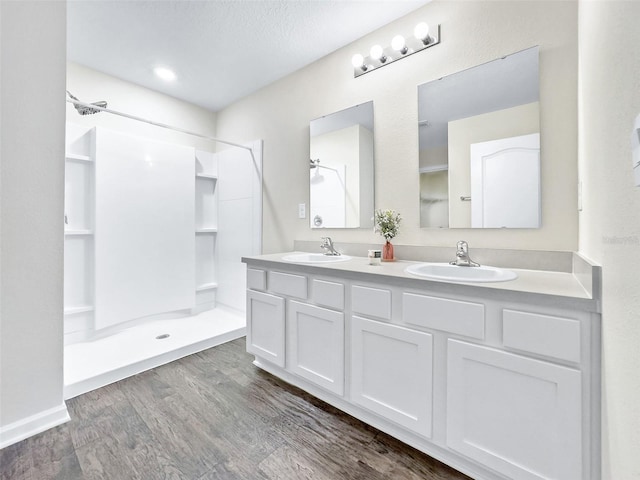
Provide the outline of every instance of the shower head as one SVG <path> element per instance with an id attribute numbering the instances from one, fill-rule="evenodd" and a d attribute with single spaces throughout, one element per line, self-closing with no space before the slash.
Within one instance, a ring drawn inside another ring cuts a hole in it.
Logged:
<path id="1" fill-rule="evenodd" d="M 310 183 L 313 184 L 318 184 L 324 182 L 325 178 L 320 172 L 320 168 L 316 168 L 314 174 L 310 175 Z"/>
<path id="2" fill-rule="evenodd" d="M 100 112 L 100 110 L 87 106 L 74 103 L 74 106 L 80 115 L 88 115 L 95 114 Z M 89 104 L 102 108 L 107 108 L 107 101 L 100 101 Z M 78 98 L 74 96 L 67 90 L 66 92 L 69 97 L 76 102 L 81 102 Z"/>

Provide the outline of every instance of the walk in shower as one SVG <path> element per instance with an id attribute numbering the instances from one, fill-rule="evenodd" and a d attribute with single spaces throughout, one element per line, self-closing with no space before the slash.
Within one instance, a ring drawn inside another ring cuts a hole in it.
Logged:
<path id="1" fill-rule="evenodd" d="M 100 126 L 91 127 L 68 123 L 66 132 L 64 325 L 65 329 L 65 397 L 69 398 L 156 366 L 245 335 L 244 266 L 240 261 L 241 256 L 259 254 L 261 250 L 261 141 L 213 152 L 107 129 Z M 107 109 L 106 102 L 86 104 L 69 94 L 70 100 L 81 115 L 105 112 L 167 128 L 173 127 Z"/>

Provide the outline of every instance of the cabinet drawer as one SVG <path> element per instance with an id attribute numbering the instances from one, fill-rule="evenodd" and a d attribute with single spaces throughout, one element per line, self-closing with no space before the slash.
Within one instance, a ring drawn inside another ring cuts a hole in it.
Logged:
<path id="1" fill-rule="evenodd" d="M 307 299 L 307 277 L 302 275 L 298 275 L 279 272 L 273 272 L 269 271 L 269 291 L 276 293 L 298 298 L 303 299 Z"/>
<path id="2" fill-rule="evenodd" d="M 247 271 L 247 288 L 255 290 L 266 290 L 266 272 L 263 270 L 249 268 Z"/>
<path id="3" fill-rule="evenodd" d="M 484 304 L 453 300 L 409 293 L 403 293 L 403 319 L 405 323 L 479 339 L 484 339 L 485 333 L 485 325 Z"/>
<path id="4" fill-rule="evenodd" d="M 314 303 L 331 308 L 340 310 L 344 310 L 344 284 L 316 279 L 312 279 L 312 299 Z"/>
<path id="5" fill-rule="evenodd" d="M 580 320 L 545 315 L 520 311 L 503 309 L 503 342 L 504 346 L 528 352 L 547 356 L 569 361 L 580 362 L 581 353 L 580 342 Z"/>
<path id="6" fill-rule="evenodd" d="M 354 285 L 351 290 L 352 298 L 352 309 L 354 313 L 357 313 L 389 320 L 391 319 L 391 290 L 375 288 Z"/>

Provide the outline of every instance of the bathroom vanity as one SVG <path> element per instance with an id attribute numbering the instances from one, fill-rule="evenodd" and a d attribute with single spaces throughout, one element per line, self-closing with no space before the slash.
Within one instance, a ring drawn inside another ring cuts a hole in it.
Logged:
<path id="1" fill-rule="evenodd" d="M 587 264 L 577 273 L 517 270 L 518 279 L 506 282 L 473 284 L 426 280 L 404 271 L 415 262 L 394 262 L 372 267 L 364 257 L 333 263 L 300 264 L 283 261 L 284 253 L 242 259 L 247 265 L 247 350 L 255 356 L 255 365 L 478 480 L 594 480 L 599 478 L 600 436 L 600 311 L 597 289 L 585 288 L 584 279 L 595 282 Z"/>

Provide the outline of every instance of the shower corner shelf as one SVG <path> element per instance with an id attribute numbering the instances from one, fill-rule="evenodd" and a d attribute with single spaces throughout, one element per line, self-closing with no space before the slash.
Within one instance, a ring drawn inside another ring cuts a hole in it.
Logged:
<path id="1" fill-rule="evenodd" d="M 93 162 L 93 158 L 91 156 L 87 155 L 68 153 L 64 156 L 66 160 L 76 161 L 89 162 Z"/>
<path id="2" fill-rule="evenodd" d="M 201 291 L 217 289 L 218 287 L 218 283 L 216 282 L 213 282 L 209 283 L 205 283 L 197 286 L 196 289 L 197 292 Z"/>
<path id="3" fill-rule="evenodd" d="M 86 312 L 90 312 L 94 310 L 94 307 L 91 305 L 82 305 L 73 307 L 65 308 L 64 311 L 64 315 L 66 316 L 83 313 Z"/>
<path id="4" fill-rule="evenodd" d="M 217 180 L 218 178 L 218 176 L 217 175 L 202 173 L 196 173 L 196 177 L 199 178 L 213 180 Z"/>
<path id="5" fill-rule="evenodd" d="M 84 229 L 65 229 L 64 233 L 66 237 L 67 236 L 86 236 L 93 235 L 93 231 L 92 230 Z"/>
<path id="6" fill-rule="evenodd" d="M 215 228 L 197 228 L 196 231 L 196 233 L 204 234 L 207 233 L 217 233 L 219 229 Z"/>

